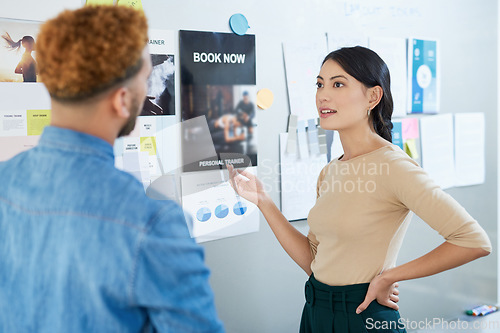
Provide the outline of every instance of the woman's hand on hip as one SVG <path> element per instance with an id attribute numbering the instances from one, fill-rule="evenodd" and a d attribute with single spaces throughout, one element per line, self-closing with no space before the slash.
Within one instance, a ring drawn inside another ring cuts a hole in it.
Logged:
<path id="1" fill-rule="evenodd" d="M 356 313 L 358 314 L 365 310 L 374 299 L 380 304 L 396 310 L 400 307 L 396 304 L 399 300 L 399 290 L 396 288 L 399 286 L 397 282 L 395 283 L 391 281 L 386 280 L 383 274 L 380 274 L 373 279 L 370 283 L 369 288 L 364 301 L 357 307 Z"/>

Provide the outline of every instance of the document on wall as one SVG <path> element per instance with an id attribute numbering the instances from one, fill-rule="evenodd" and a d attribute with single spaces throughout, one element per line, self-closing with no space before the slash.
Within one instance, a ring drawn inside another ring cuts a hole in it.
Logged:
<path id="1" fill-rule="evenodd" d="M 13 136 L 6 136 L 4 137 L 0 136 L 0 161 L 4 161 L 9 159 L 22 152 L 35 147 L 38 143 L 40 136 L 21 136 L 17 137 Z"/>
<path id="2" fill-rule="evenodd" d="M 456 186 L 465 186 L 485 183 L 485 118 L 484 113 L 459 113 L 454 115 L 455 152 Z"/>
<path id="3" fill-rule="evenodd" d="M 299 121 L 302 120 L 315 119 L 319 116 L 316 106 L 316 78 L 319 73 L 323 59 L 327 54 L 327 46 L 326 37 L 323 33 L 318 35 L 312 36 L 306 40 L 287 42 L 283 43 L 283 48 L 285 61 L 286 79 L 288 91 L 290 110 L 291 114 L 297 116 Z"/>
<path id="4" fill-rule="evenodd" d="M 280 133 L 280 164 L 281 186 L 281 210 L 285 217 L 290 221 L 306 219 L 310 209 L 314 206 L 316 199 L 316 189 L 318 176 L 322 169 L 327 163 L 326 154 L 312 155 L 306 160 L 300 159 L 294 154 L 286 154 L 287 137 L 288 133 Z"/>
<path id="5" fill-rule="evenodd" d="M 389 68 L 391 84 L 391 92 L 394 104 L 393 117 L 403 117 L 406 115 L 407 105 L 406 101 L 407 91 L 406 84 L 407 86 L 406 45 L 406 38 L 371 37 L 369 40 L 369 48 L 374 51 L 382 58 Z"/>
<path id="6" fill-rule="evenodd" d="M 410 38 L 408 41 L 408 113 L 439 113 L 440 86 L 438 42 L 434 40 L 426 40 Z"/>
<path id="7" fill-rule="evenodd" d="M 236 194 L 229 183 L 227 174 L 227 170 L 213 170 L 209 171 L 184 173 L 181 178 L 182 186 L 182 206 L 186 213 L 191 216 L 192 222 L 190 229 L 191 236 L 198 242 L 202 242 L 244 234 L 258 231 L 259 227 L 259 210 L 255 205 Z M 256 167 L 252 167 L 244 169 L 248 172 L 256 174 Z"/>
<path id="8" fill-rule="evenodd" d="M 455 183 L 454 139 L 453 138 L 453 114 L 444 114 L 442 115 L 430 116 L 421 118 L 420 122 L 422 165 L 429 175 L 438 185 L 444 189 L 453 187 Z"/>
<path id="9" fill-rule="evenodd" d="M 2 111 L 0 109 L 0 136 L 4 137 L 11 136 L 27 136 L 27 115 L 26 110 Z"/>

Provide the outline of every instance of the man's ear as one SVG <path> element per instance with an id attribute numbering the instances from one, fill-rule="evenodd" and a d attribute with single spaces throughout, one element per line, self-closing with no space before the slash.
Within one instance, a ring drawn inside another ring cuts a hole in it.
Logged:
<path id="1" fill-rule="evenodd" d="M 128 119 L 130 116 L 130 92 L 128 88 L 124 87 L 120 87 L 113 92 L 111 96 L 111 102 L 114 112 L 118 117 Z"/>
<path id="2" fill-rule="evenodd" d="M 379 104 L 383 96 L 383 89 L 379 86 L 374 86 L 376 87 L 369 88 L 369 97 L 370 109 L 372 109 Z"/>

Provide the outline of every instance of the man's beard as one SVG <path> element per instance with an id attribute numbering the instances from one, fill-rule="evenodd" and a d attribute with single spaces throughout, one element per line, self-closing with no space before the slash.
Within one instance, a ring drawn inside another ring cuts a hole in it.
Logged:
<path id="1" fill-rule="evenodd" d="M 139 114 L 142 109 L 142 106 L 144 101 L 142 101 L 142 103 L 138 101 L 138 98 L 134 97 L 131 102 L 130 116 L 129 117 L 125 125 L 123 126 L 118 134 L 118 138 L 119 137 L 125 136 L 131 133 L 135 127 L 136 123 L 136 120 Z"/>

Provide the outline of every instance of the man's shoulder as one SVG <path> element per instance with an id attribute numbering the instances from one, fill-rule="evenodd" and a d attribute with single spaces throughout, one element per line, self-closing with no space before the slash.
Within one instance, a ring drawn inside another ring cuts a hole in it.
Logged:
<path id="1" fill-rule="evenodd" d="M 135 177 L 128 173 L 121 170 L 116 170 L 112 181 L 106 185 L 109 188 L 114 188 L 111 198 L 118 195 L 121 199 L 120 205 L 124 210 L 128 211 L 127 216 L 133 216 L 142 215 L 141 220 L 147 224 L 143 227 L 150 228 L 155 224 L 164 220 L 173 221 L 185 221 L 184 212 L 178 203 L 164 196 L 153 195 L 149 190 L 147 196 L 143 185 Z"/>

